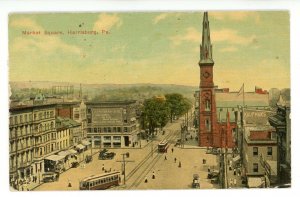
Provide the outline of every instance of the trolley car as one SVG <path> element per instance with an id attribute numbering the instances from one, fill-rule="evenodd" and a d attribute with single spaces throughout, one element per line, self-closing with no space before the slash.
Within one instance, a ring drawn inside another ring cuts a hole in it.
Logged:
<path id="1" fill-rule="evenodd" d="M 158 144 L 158 152 L 161 153 L 166 153 L 169 145 L 168 142 L 169 141 L 164 140 L 162 141 Z"/>
<path id="2" fill-rule="evenodd" d="M 81 182 L 80 180 L 79 189 L 82 190 L 102 190 L 107 189 L 113 186 L 118 186 L 120 183 L 121 178 L 121 174 L 119 171 L 115 171 L 113 172 L 96 175 L 94 175 L 84 178 Z"/>

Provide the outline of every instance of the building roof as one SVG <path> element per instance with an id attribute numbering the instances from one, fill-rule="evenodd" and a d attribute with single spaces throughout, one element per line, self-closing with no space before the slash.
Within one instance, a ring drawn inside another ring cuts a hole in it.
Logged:
<path id="1" fill-rule="evenodd" d="M 237 107 L 238 105 L 242 106 L 243 104 L 243 95 L 238 95 L 238 92 L 228 92 L 230 93 L 222 92 L 216 92 L 216 103 L 217 107 Z M 245 106 L 254 106 L 256 107 L 269 106 L 269 95 L 267 94 L 259 94 L 252 92 L 245 92 L 244 94 L 244 98 Z"/>
<path id="2" fill-rule="evenodd" d="M 244 125 L 249 126 L 251 125 L 256 126 L 262 127 L 271 125 L 270 124 L 268 118 L 271 116 L 276 114 L 276 112 L 274 111 L 266 110 L 248 109 L 244 109 L 243 113 L 243 117 Z"/>
<path id="3" fill-rule="evenodd" d="M 70 128 L 77 127 L 81 126 L 81 124 L 69 118 L 57 117 L 56 120 L 56 127 L 57 129 L 64 128 Z"/>
<path id="4" fill-rule="evenodd" d="M 136 103 L 136 100 L 126 100 L 122 101 L 104 101 L 86 102 L 86 105 L 119 105 L 117 104 L 125 105 L 132 104 Z"/>
<path id="5" fill-rule="evenodd" d="M 27 110 L 31 110 L 41 108 L 50 108 L 55 107 L 55 104 L 40 104 L 36 105 L 23 105 L 11 106 L 9 110 L 11 112 L 18 111 Z"/>

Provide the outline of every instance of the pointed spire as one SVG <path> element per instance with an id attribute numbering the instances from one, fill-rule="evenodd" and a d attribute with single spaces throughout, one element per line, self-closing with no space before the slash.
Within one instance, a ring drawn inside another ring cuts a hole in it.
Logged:
<path id="1" fill-rule="evenodd" d="M 212 53 L 212 47 L 210 37 L 210 31 L 208 17 L 208 13 L 206 12 L 204 12 L 203 21 L 202 26 L 203 24 L 202 31 L 202 43 L 200 46 L 200 60 L 199 64 L 202 63 L 215 63 L 213 62 Z"/>

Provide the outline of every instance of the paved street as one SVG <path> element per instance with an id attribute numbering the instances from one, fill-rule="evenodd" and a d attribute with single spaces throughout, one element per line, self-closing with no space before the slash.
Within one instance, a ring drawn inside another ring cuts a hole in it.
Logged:
<path id="1" fill-rule="evenodd" d="M 88 176 L 96 174 L 103 173 L 102 169 L 103 165 L 106 170 L 116 171 L 121 170 L 121 162 L 116 161 L 122 161 L 122 153 L 130 152 L 130 157 L 125 159 L 133 161 L 133 162 L 126 162 L 126 185 L 123 185 L 124 180 L 122 175 L 121 186 L 112 189 L 187 189 L 191 188 L 191 184 L 193 179 L 193 174 L 198 174 L 200 178 L 200 188 L 203 189 L 217 188 L 220 186 L 211 184 L 207 177 L 207 170 L 209 165 L 212 169 L 217 168 L 217 159 L 215 155 L 209 154 L 205 154 L 206 150 L 192 145 L 186 144 L 184 148 L 174 147 L 176 139 L 180 137 L 180 124 L 181 120 L 168 125 L 163 129 L 167 132 L 163 136 L 161 131 L 153 141 L 142 140 L 142 148 L 118 149 L 108 149 L 116 153 L 116 157 L 112 160 L 98 160 L 98 150 L 93 149 L 93 162 L 86 164 L 82 163 L 79 167 L 70 169 L 60 175 L 59 181 L 55 182 L 45 183 L 35 189 L 36 191 L 55 190 L 79 190 L 79 181 Z M 170 143 L 170 146 L 167 153 L 159 153 L 156 151 L 157 145 L 162 139 L 168 139 Z M 71 181 L 72 187 L 68 187 L 68 182 Z M 206 159 L 206 164 L 201 163 L 203 159 Z M 148 183 L 143 182 L 147 176 Z M 153 171 L 155 175 L 155 179 L 152 179 Z M 178 167 L 180 161 L 182 167 Z M 170 151 L 173 147 L 174 152 Z M 90 154 L 89 149 L 86 153 Z M 130 173 L 134 170 L 135 173 Z M 166 155 L 167 160 L 164 159 Z M 154 150 L 152 155 L 152 150 Z"/>

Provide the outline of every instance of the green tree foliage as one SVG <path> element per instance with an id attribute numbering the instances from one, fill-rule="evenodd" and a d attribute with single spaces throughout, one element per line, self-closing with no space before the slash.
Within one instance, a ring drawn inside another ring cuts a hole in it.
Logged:
<path id="1" fill-rule="evenodd" d="M 169 119 L 168 114 L 169 116 L 169 108 L 165 100 L 164 99 L 160 99 L 153 97 L 154 98 L 144 100 L 144 104 L 142 110 L 142 126 L 149 129 L 149 134 L 153 136 L 155 128 L 160 127 L 164 127 L 167 123 Z"/>
<path id="2" fill-rule="evenodd" d="M 187 112 L 192 106 L 191 102 L 186 98 L 183 97 L 183 95 L 177 93 L 173 93 L 171 94 L 167 94 L 165 95 L 166 101 L 170 109 L 170 113 L 169 117 L 170 117 L 171 121 L 171 123 L 175 116 L 180 116 Z"/>

